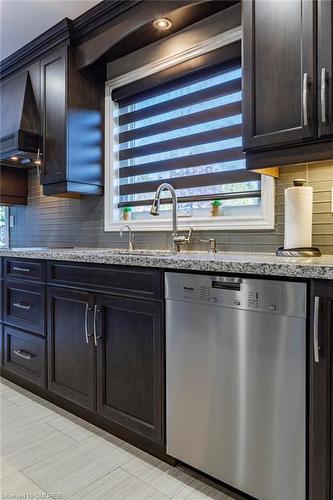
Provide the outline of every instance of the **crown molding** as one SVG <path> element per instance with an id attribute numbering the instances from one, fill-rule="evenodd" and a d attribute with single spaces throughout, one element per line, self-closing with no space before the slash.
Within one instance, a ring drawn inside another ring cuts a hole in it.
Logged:
<path id="1" fill-rule="evenodd" d="M 43 54 L 61 43 L 69 40 L 71 35 L 71 27 L 72 21 L 66 17 L 64 19 L 42 34 L 0 62 L 0 69 L 1 79 L 34 61 Z"/>
<path id="2" fill-rule="evenodd" d="M 114 18 L 119 15 L 132 8 L 144 0 L 103 0 L 98 4 L 82 14 L 72 22 L 73 30 L 73 37 L 76 41 L 79 40 L 80 42 L 97 31 Z"/>
<path id="3" fill-rule="evenodd" d="M 1 78 L 5 78 L 12 73 L 31 63 L 53 48 L 62 43 L 77 43 L 83 39 L 87 38 L 104 25 L 117 16 L 130 9 L 144 0 L 104 0 L 74 20 L 65 18 L 45 32 L 0 62 L 0 72 Z"/>

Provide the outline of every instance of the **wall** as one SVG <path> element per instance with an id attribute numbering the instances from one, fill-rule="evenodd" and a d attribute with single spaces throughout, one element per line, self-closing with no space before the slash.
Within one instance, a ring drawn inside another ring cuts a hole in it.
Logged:
<path id="1" fill-rule="evenodd" d="M 30 246 L 69 246 L 92 247 L 122 247 L 127 245 L 127 234 L 122 240 L 118 233 L 105 233 L 103 229 L 103 217 L 104 203 L 103 198 L 89 198 L 74 200 L 43 196 L 37 179 L 35 169 L 29 172 L 29 192 L 28 205 L 24 207 L 12 207 L 11 214 L 16 216 L 16 225 L 11 230 L 11 246 L 15 247 Z M 192 249 L 204 250 L 206 245 L 198 241 L 203 238 L 216 237 L 219 250 L 234 252 L 275 252 L 276 248 L 283 245 L 284 217 L 284 189 L 291 185 L 293 178 L 305 178 L 314 189 L 314 209 L 313 244 L 321 247 L 323 253 L 333 254 L 333 215 L 331 211 L 331 189 L 333 185 L 333 161 L 314 165 L 300 165 L 281 169 L 281 177 L 277 180 L 276 193 L 276 227 L 274 231 L 258 232 L 237 231 L 233 232 L 194 232 Z M 136 233 L 136 243 L 138 248 L 167 248 L 170 243 L 170 233 L 151 232 L 151 233 Z"/>

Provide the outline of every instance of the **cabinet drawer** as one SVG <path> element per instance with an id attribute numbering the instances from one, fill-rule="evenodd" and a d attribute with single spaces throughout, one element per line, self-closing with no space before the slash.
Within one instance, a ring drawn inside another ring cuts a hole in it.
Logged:
<path id="1" fill-rule="evenodd" d="M 4 258 L 4 277 L 12 279 L 22 279 L 31 281 L 44 282 L 46 273 L 45 270 L 46 263 L 41 261 L 26 259 L 8 258 Z"/>
<path id="2" fill-rule="evenodd" d="M 41 335 L 45 335 L 44 329 L 45 325 L 45 287 L 41 285 L 8 280 L 4 282 L 4 322 L 11 325 L 16 326 L 34 333 Z"/>
<path id="3" fill-rule="evenodd" d="M 161 271 L 157 269 L 141 268 L 106 265 L 97 265 L 55 262 L 48 262 L 47 273 L 48 284 L 67 286 L 95 291 L 100 291 L 135 297 L 161 299 Z"/>
<path id="4" fill-rule="evenodd" d="M 4 367 L 5 369 L 37 384 L 43 387 L 46 385 L 45 371 L 45 340 L 40 337 L 6 326 L 4 328 Z"/>

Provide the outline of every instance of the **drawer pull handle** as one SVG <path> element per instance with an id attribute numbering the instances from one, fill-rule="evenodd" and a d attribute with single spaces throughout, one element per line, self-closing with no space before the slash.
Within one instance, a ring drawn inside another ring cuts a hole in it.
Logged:
<path id="1" fill-rule="evenodd" d="M 13 271 L 26 272 L 30 272 L 30 269 L 29 268 L 25 268 L 13 266 Z"/>
<path id="2" fill-rule="evenodd" d="M 13 306 L 20 309 L 29 310 L 31 309 L 31 305 L 22 304 L 18 302 L 14 302 L 16 303 L 13 303 Z"/>
<path id="3" fill-rule="evenodd" d="M 32 358 L 32 354 L 29 353 L 25 351 L 19 350 L 15 350 L 12 352 L 18 356 L 27 360 L 30 360 Z"/>

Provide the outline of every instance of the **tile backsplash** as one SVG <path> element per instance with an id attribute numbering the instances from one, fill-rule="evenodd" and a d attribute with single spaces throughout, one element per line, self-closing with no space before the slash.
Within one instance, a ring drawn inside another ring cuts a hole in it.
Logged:
<path id="1" fill-rule="evenodd" d="M 104 204 L 103 198 L 92 198 L 72 199 L 43 196 L 35 170 L 30 170 L 29 175 L 29 189 L 28 206 L 11 208 L 11 214 L 15 216 L 15 226 L 10 231 L 11 247 L 45 246 L 113 247 L 124 247 L 127 243 L 127 234 L 122 239 L 118 233 L 104 233 L 104 222 L 103 218 Z M 275 229 L 271 231 L 234 231 L 194 232 L 192 249 L 204 250 L 208 244 L 200 243 L 200 239 L 216 236 L 219 250 L 235 252 L 275 252 L 276 248 L 283 245 L 284 223 L 284 189 L 292 184 L 292 180 L 296 178 L 305 178 L 314 189 L 313 245 L 320 247 L 325 254 L 333 254 L 333 215 L 331 211 L 331 190 L 333 186 L 333 161 L 316 164 L 300 165 L 281 168 L 281 176 L 276 182 L 276 218 Z M 167 248 L 170 241 L 170 233 L 162 232 L 137 232 L 136 237 L 136 244 L 138 248 Z"/>

